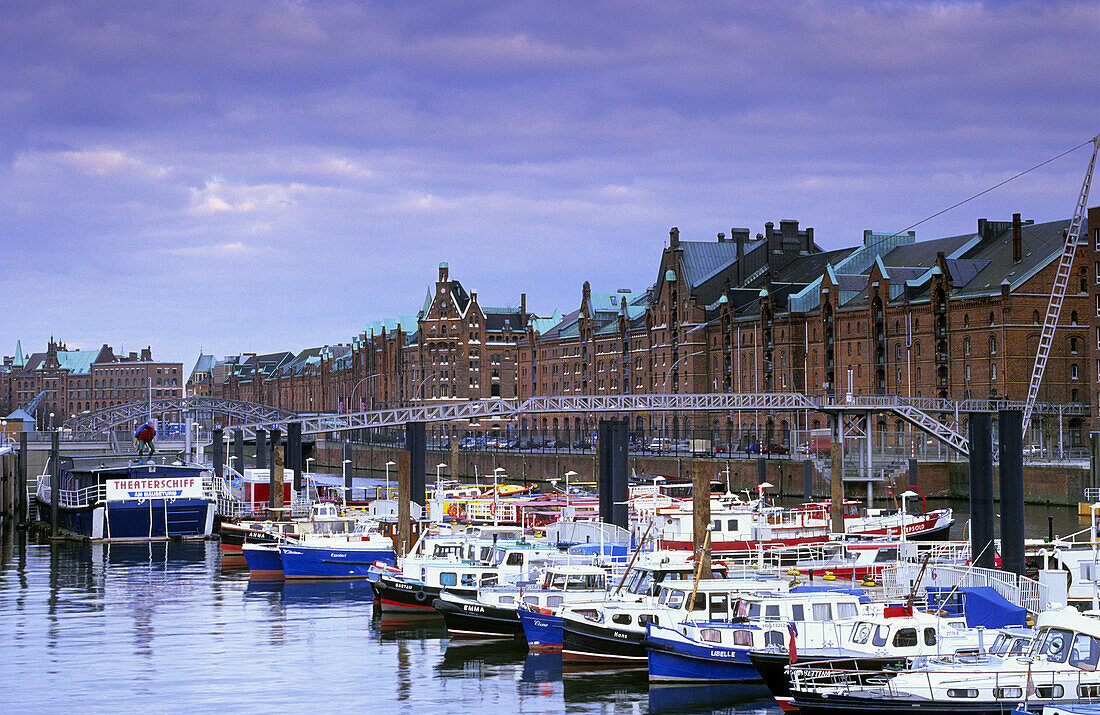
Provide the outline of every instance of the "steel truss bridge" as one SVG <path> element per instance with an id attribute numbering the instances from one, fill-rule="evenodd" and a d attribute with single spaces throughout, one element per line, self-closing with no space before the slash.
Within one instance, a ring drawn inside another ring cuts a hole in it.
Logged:
<path id="1" fill-rule="evenodd" d="M 64 422 L 63 427 L 78 433 L 93 435 L 108 432 L 118 427 L 147 419 L 150 414 L 182 413 L 203 414 L 217 414 L 248 424 L 264 424 L 292 420 L 298 417 L 296 413 L 263 405 L 243 401 L 220 398 L 191 396 L 130 403 L 79 415 Z"/>
<path id="2" fill-rule="evenodd" d="M 605 413 L 683 411 L 733 412 L 738 411 L 791 411 L 804 410 L 844 416 L 884 412 L 890 412 L 964 455 L 969 453 L 968 439 L 957 431 L 958 415 L 971 412 L 994 412 L 1004 409 L 1024 411 L 1025 402 L 1001 400 L 953 400 L 933 398 L 909 398 L 893 396 L 810 397 L 801 393 L 721 393 L 717 394 L 651 394 L 635 395 L 535 397 L 524 400 L 499 398 L 377 410 L 345 414 L 328 414 L 280 419 L 263 419 L 238 426 L 251 438 L 257 429 L 286 426 L 290 422 L 301 423 L 303 435 L 400 426 L 413 422 L 435 422 L 510 418 L 526 414 L 567 413 Z M 1047 415 L 1088 416 L 1088 406 L 1036 403 L 1033 413 Z M 947 422 L 952 414 L 956 417 L 954 426 Z"/>

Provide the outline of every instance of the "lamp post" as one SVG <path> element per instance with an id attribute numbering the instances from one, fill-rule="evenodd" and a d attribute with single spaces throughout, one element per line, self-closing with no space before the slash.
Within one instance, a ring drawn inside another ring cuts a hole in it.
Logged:
<path id="1" fill-rule="evenodd" d="M 396 466 L 396 463 L 392 461 L 387 461 L 385 465 L 386 477 L 386 494 L 385 498 L 388 499 L 390 498 L 390 466 Z"/>
<path id="2" fill-rule="evenodd" d="M 904 548 L 904 544 L 906 540 L 906 524 L 905 524 L 907 512 L 906 502 L 908 498 L 919 496 L 917 493 L 912 490 L 906 490 L 901 495 L 900 534 L 900 540 L 903 544 L 901 557 L 905 559 Z"/>
<path id="3" fill-rule="evenodd" d="M 49 414 L 49 431 L 53 431 L 53 424 L 55 413 L 51 411 Z"/>
<path id="4" fill-rule="evenodd" d="M 701 354 L 706 351 L 701 350 L 684 355 L 675 360 L 670 367 L 668 372 L 665 377 L 663 382 L 662 391 L 667 395 L 667 388 L 668 380 L 672 375 L 677 365 L 687 358 Z M 662 438 L 667 439 L 666 423 L 667 411 L 662 413 Z"/>
<path id="5" fill-rule="evenodd" d="M 570 498 L 569 500 L 570 492 L 570 478 L 579 475 L 574 471 L 570 470 L 565 473 L 566 487 L 566 508 L 568 509 L 570 505 Z"/>
<path id="6" fill-rule="evenodd" d="M 448 465 L 445 463 L 440 463 L 436 465 L 437 479 L 436 485 L 437 499 L 440 491 L 441 470 L 447 468 Z"/>
<path id="7" fill-rule="evenodd" d="M 346 485 L 347 477 L 351 475 L 351 469 L 348 465 L 352 463 L 352 459 L 344 459 L 342 462 L 342 475 L 344 475 L 345 483 Z M 352 487 L 346 486 L 343 491 L 345 502 L 349 500 L 352 495 Z"/>
<path id="8" fill-rule="evenodd" d="M 312 462 L 316 461 L 314 457 L 310 457 L 306 458 L 306 473 L 312 473 L 311 470 L 311 466 L 310 466 Z"/>
<path id="9" fill-rule="evenodd" d="M 501 473 L 505 471 L 503 467 L 496 467 L 493 471 L 493 478 L 494 490 L 493 494 L 494 506 L 493 510 L 494 516 L 494 525 L 498 525 L 499 519 L 499 494 L 498 479 Z"/>

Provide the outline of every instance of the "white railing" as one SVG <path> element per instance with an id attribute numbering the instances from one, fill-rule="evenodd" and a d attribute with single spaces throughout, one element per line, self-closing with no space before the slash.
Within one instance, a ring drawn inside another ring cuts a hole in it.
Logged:
<path id="1" fill-rule="evenodd" d="M 922 578 L 921 586 L 958 587 L 990 587 L 1011 603 L 1023 607 L 1034 614 L 1047 609 L 1050 599 L 1049 588 L 1029 578 L 1002 571 L 962 566 L 928 563 Z M 888 597 L 901 597 L 909 593 L 922 567 L 920 563 L 901 562 L 883 571 L 883 586 Z"/>
<path id="2" fill-rule="evenodd" d="M 93 505 L 98 502 L 106 500 L 106 485 L 100 484 L 90 486 L 77 490 L 59 490 L 57 502 L 59 507 L 68 508 L 79 508 Z M 47 472 L 38 476 L 34 495 L 46 503 L 51 503 L 52 495 L 50 484 L 51 475 Z"/>
<path id="3" fill-rule="evenodd" d="M 1089 503 L 1095 503 L 1100 500 L 1100 488 L 1085 488 L 1084 493 L 1084 500 Z"/>

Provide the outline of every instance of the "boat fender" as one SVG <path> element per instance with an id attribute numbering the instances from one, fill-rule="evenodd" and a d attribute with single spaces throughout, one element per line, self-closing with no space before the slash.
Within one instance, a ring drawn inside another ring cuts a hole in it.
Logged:
<path id="1" fill-rule="evenodd" d="M 415 592 L 414 596 L 417 601 L 422 602 L 426 599 L 426 593 L 422 590 L 418 590 L 420 591 Z"/>

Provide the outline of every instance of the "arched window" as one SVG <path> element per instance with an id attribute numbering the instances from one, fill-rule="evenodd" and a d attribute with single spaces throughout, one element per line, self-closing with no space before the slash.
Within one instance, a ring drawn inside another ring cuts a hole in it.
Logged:
<path id="1" fill-rule="evenodd" d="M 1071 312 L 1071 324 L 1074 325 L 1078 325 L 1078 314 L 1076 310 L 1075 310 Z"/>
<path id="2" fill-rule="evenodd" d="M 971 348 L 970 341 L 969 337 L 964 339 L 964 349 L 965 355 L 971 355 Z"/>
<path id="3" fill-rule="evenodd" d="M 964 319 L 963 324 L 964 322 L 964 327 L 969 327 L 969 316 L 968 314 L 964 314 Z"/>
<path id="4" fill-rule="evenodd" d="M 996 336 L 990 336 L 989 341 L 989 351 L 990 355 L 995 355 L 997 351 L 996 348 Z"/>
<path id="5" fill-rule="evenodd" d="M 1040 321 L 1040 316 L 1038 310 L 1033 310 L 1033 324 L 1039 325 Z"/>
<path id="6" fill-rule="evenodd" d="M 1079 371 L 1077 363 L 1073 363 L 1070 367 L 1070 377 L 1073 381 L 1079 379 Z"/>
<path id="7" fill-rule="evenodd" d="M 989 314 L 989 325 L 992 326 L 995 324 L 995 317 L 993 312 L 991 311 Z"/>

